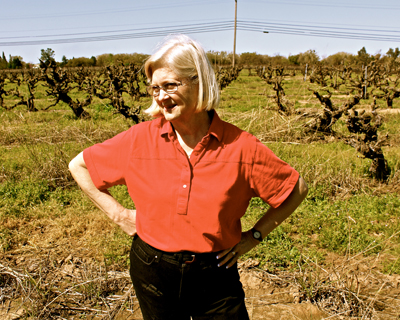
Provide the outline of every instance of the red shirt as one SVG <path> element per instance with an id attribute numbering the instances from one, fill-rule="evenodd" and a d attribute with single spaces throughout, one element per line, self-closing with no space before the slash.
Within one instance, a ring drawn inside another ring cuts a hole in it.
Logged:
<path id="1" fill-rule="evenodd" d="M 127 185 L 129 193 L 135 204 L 137 212 L 137 231 L 139 236 L 150 245 L 161 250 L 172 252 L 181 251 L 206 252 L 219 251 L 236 245 L 241 239 L 241 224 L 240 219 L 245 213 L 251 197 L 259 197 L 273 207 L 277 207 L 288 197 L 298 180 L 299 174 L 290 166 L 278 158 L 254 136 L 220 119 L 215 111 L 209 132 L 195 148 L 189 159 L 180 145 L 171 123 L 162 118 L 138 124 L 108 140 L 84 150 L 84 159 L 94 184 L 100 191 L 121 184 Z"/>

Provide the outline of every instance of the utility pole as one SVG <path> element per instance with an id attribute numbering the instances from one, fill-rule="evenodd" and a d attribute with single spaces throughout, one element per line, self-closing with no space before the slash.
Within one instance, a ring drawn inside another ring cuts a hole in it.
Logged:
<path id="1" fill-rule="evenodd" d="M 237 0 L 235 0 L 235 13 L 234 30 L 234 43 L 233 52 L 232 67 L 235 67 L 235 62 L 236 46 L 236 34 L 237 18 Z"/>

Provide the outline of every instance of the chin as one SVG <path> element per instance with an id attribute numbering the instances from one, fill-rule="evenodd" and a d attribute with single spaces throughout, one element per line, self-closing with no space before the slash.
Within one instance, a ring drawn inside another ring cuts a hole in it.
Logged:
<path id="1" fill-rule="evenodd" d="M 164 117 L 167 121 L 171 121 L 175 120 L 179 118 L 179 116 L 175 116 L 170 114 L 166 114 L 168 115 L 164 115 Z"/>
<path id="2" fill-rule="evenodd" d="M 179 112 L 175 112 L 178 110 L 173 110 L 173 112 L 163 112 L 164 118 L 168 121 L 174 120 L 178 118 L 179 118 L 180 114 Z"/>

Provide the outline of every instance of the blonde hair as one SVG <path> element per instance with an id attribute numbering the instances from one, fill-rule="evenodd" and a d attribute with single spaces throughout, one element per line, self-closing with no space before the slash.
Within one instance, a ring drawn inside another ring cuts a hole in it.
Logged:
<path id="1" fill-rule="evenodd" d="M 204 110 L 208 111 L 217 107 L 219 103 L 219 90 L 214 71 L 203 48 L 199 43 L 184 35 L 175 35 L 177 36 L 168 37 L 157 51 L 145 63 L 145 72 L 149 82 L 151 82 L 153 73 L 159 66 L 167 67 L 173 71 L 179 77 L 186 78 L 192 81 L 197 81 L 199 86 L 198 95 L 197 111 Z M 144 112 L 156 117 L 162 115 L 161 109 L 153 97 L 153 104 Z"/>

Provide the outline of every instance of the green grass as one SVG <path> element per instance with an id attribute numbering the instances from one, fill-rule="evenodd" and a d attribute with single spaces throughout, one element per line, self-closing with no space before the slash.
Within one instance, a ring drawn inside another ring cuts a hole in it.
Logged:
<path id="1" fill-rule="evenodd" d="M 308 197 L 295 213 L 290 216 L 283 224 L 270 234 L 262 244 L 253 251 L 249 252 L 245 257 L 261 260 L 262 266 L 272 271 L 276 268 L 296 267 L 303 252 L 307 252 L 307 255 L 317 260 L 323 259 L 323 253 L 332 252 L 343 255 L 350 254 L 376 255 L 383 252 L 390 253 L 394 256 L 400 251 L 400 199 L 398 195 L 387 195 L 373 196 L 360 194 L 344 200 L 328 200 L 316 190 L 312 188 Z M 258 199 L 253 199 L 244 220 L 244 229 L 250 228 L 262 215 L 269 206 Z"/>
<path id="2" fill-rule="evenodd" d="M 243 70 L 238 79 L 222 91 L 219 113 L 222 118 L 254 134 L 279 156 L 297 169 L 307 182 L 310 189 L 308 197 L 295 213 L 266 238 L 261 245 L 243 257 L 259 260 L 261 266 L 270 271 L 296 268 L 305 256 L 322 262 L 328 253 L 343 255 L 386 256 L 381 265 L 382 272 L 400 273 L 400 262 L 397 258 L 400 252 L 400 206 L 399 185 L 400 153 L 399 114 L 385 115 L 384 125 L 378 130 L 381 136 L 388 134 L 388 142 L 384 149 L 385 156 L 392 170 L 389 180 L 385 184 L 370 179 L 368 169 L 371 161 L 361 158 L 356 150 L 337 140 L 310 140 L 304 133 L 303 124 L 310 119 L 294 115 L 288 118 L 277 114 L 275 103 L 271 97 L 274 93 L 270 86 L 256 76 L 247 76 L 247 70 Z M 16 249 L 28 241 L 31 234 L 43 229 L 43 240 L 56 242 L 63 238 L 74 237 L 106 259 L 109 263 L 128 264 L 130 239 L 91 204 L 74 183 L 67 170 L 67 163 L 84 148 L 107 139 L 128 128 L 131 124 L 113 110 L 107 100 L 95 99 L 92 105 L 85 109 L 92 115 L 91 120 L 77 120 L 66 104 L 59 104 L 48 111 L 28 112 L 22 106 L 10 111 L 0 109 L 0 250 L 4 252 Z M 287 77 L 283 82 L 287 97 L 295 104 L 295 108 L 322 108 L 309 89 L 317 86 L 303 81 L 303 76 L 299 74 L 295 77 Z M 244 231 L 250 228 L 269 207 L 259 199 L 253 199 L 243 220 Z M 125 207 L 134 208 L 125 187 L 115 187 L 110 191 Z M 37 107 L 41 109 L 50 104 L 41 85 L 37 87 Z M 347 100 L 344 87 L 333 93 L 334 102 L 340 104 Z M 333 127 L 336 131 L 346 135 L 345 121 L 341 119 Z M 138 103 L 145 107 L 150 103 L 147 97 Z M 363 100 L 360 105 L 369 105 L 373 100 Z M 82 99 L 82 94 L 75 92 L 74 98 Z M 398 98 L 395 102 L 395 109 L 399 106 Z"/>

